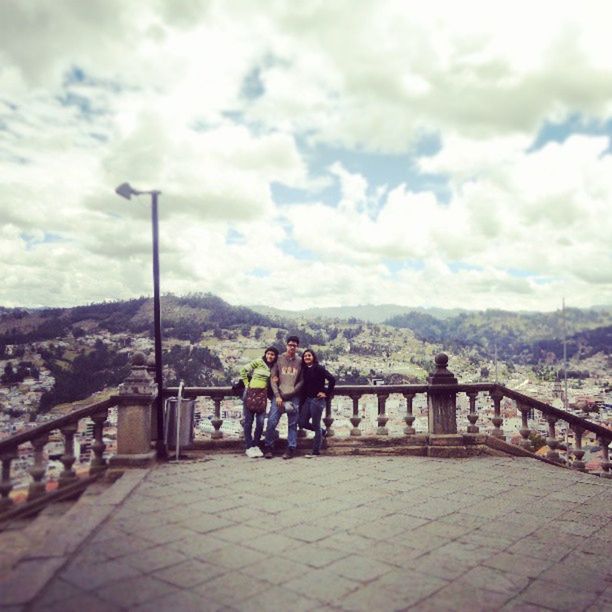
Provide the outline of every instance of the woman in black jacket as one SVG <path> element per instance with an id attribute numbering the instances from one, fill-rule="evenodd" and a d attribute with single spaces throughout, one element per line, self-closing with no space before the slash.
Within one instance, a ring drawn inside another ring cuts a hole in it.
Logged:
<path id="1" fill-rule="evenodd" d="M 322 437 L 321 420 L 327 397 L 331 397 L 336 382 L 335 377 L 319 364 L 315 353 L 307 348 L 302 354 L 302 372 L 303 384 L 302 389 L 301 424 L 302 428 L 314 431 L 312 455 L 319 455 Z"/>

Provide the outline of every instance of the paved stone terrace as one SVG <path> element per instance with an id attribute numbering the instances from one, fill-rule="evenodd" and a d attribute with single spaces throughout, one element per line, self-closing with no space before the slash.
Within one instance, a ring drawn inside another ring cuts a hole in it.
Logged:
<path id="1" fill-rule="evenodd" d="M 218 455 L 206 460 L 163 465 L 152 470 L 114 512 L 58 571 L 28 610 L 149 610 L 153 611 L 226 610 L 475 610 L 612 610 L 612 482 L 522 458 L 478 458 L 450 461 L 416 457 L 333 457 L 257 460 L 234 455 Z"/>

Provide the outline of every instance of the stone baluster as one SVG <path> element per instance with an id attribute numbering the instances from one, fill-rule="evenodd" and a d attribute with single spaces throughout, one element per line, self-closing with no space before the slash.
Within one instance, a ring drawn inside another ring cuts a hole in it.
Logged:
<path id="1" fill-rule="evenodd" d="M 492 436 L 502 439 L 506 438 L 505 437 L 501 426 L 503 423 L 503 418 L 501 415 L 501 400 L 503 399 L 503 395 L 501 391 L 497 386 L 489 393 L 492 399 L 494 404 L 494 416 L 490 419 L 494 427 L 492 432 Z"/>
<path id="2" fill-rule="evenodd" d="M 583 459 L 585 452 L 582 448 L 582 438 L 584 431 L 584 429 L 578 426 L 572 426 L 571 428 L 574 433 L 575 437 L 575 447 L 573 451 L 574 459 L 572 463 L 572 468 L 581 471 L 585 471 L 585 463 Z M 569 456 L 569 449 L 568 454 Z"/>
<path id="3" fill-rule="evenodd" d="M 559 442 L 556 437 L 555 426 L 558 418 L 550 416 L 547 419 L 549 427 L 548 438 L 546 439 L 546 443 L 549 449 L 546 456 L 550 460 L 561 464 L 561 459 L 558 450 L 559 446 Z"/>
<path id="4" fill-rule="evenodd" d="M 601 465 L 602 473 L 599 475 L 604 478 L 612 478 L 612 464 L 610 461 L 608 443 L 609 445 L 609 440 L 600 435 L 599 439 L 599 443 L 601 448 L 602 456 Z"/>
<path id="5" fill-rule="evenodd" d="M 330 438 L 334 436 L 335 432 L 332 427 L 334 420 L 332 416 L 332 397 L 326 397 L 325 408 L 325 416 L 322 420 L 325 425 L 326 429 L 326 437 Z"/>
<path id="6" fill-rule="evenodd" d="M 378 412 L 377 421 L 378 425 L 376 433 L 378 435 L 388 435 L 389 433 L 388 429 L 386 425 L 388 421 L 388 417 L 386 415 L 386 401 L 390 394 L 381 393 L 377 394 L 378 408 Z"/>
<path id="7" fill-rule="evenodd" d="M 2 474 L 0 482 L 0 512 L 5 510 L 13 504 L 13 501 L 10 497 L 10 493 L 13 487 L 13 484 L 11 478 L 11 463 L 17 456 L 17 448 L 5 450 L 0 456 L 0 460 L 2 463 Z"/>
<path id="8" fill-rule="evenodd" d="M 406 407 L 407 413 L 405 419 L 406 426 L 404 429 L 404 433 L 408 436 L 416 435 L 416 431 L 413 425 L 416 417 L 413 414 L 413 401 L 416 393 L 409 392 L 402 394 L 406 400 Z"/>
<path id="9" fill-rule="evenodd" d="M 132 356 L 130 373 L 119 387 L 119 396 L 117 410 L 117 454 L 110 458 L 109 465 L 115 467 L 145 467 L 152 464 L 155 460 L 155 451 L 151 447 L 152 434 L 151 429 L 151 423 L 154 401 L 157 395 L 157 386 L 147 370 L 146 359 L 144 353 L 136 353 Z M 165 448 L 165 441 L 161 440 L 157 442 L 160 448 Z"/>
<path id="10" fill-rule="evenodd" d="M 222 439 L 224 434 L 220 429 L 223 423 L 223 419 L 221 419 L 221 406 L 222 396 L 211 396 L 214 403 L 214 416 L 211 420 L 211 423 L 214 429 L 211 433 L 211 439 Z"/>
<path id="11" fill-rule="evenodd" d="M 465 393 L 467 394 L 469 401 L 469 412 L 467 418 L 470 424 L 467 427 L 467 433 L 474 434 L 479 434 L 479 428 L 476 424 L 479 417 L 476 411 L 476 401 L 478 393 L 477 391 L 469 391 Z"/>
<path id="12" fill-rule="evenodd" d="M 529 438 L 531 432 L 529 428 L 528 419 L 530 411 L 531 410 L 529 406 L 519 403 L 518 402 L 517 407 L 521 414 L 522 424 L 520 431 L 520 434 L 522 438 L 520 445 L 523 448 L 533 453 L 533 445 Z"/>
<path id="13" fill-rule="evenodd" d="M 74 437 L 78 428 L 78 422 L 72 422 L 60 428 L 60 429 L 64 438 L 64 454 L 59 458 L 65 469 L 60 474 L 58 481 L 58 486 L 61 488 L 75 481 L 77 478 L 76 472 L 73 468 L 76 458 L 74 452 Z"/>
<path id="14" fill-rule="evenodd" d="M 27 500 L 29 501 L 35 499 L 44 495 L 46 491 L 46 483 L 44 477 L 46 472 L 46 468 L 44 454 L 44 450 L 49 438 L 49 434 L 45 434 L 31 441 L 34 450 L 33 457 L 33 466 L 28 470 L 32 477 L 32 481 L 29 486 Z"/>
<path id="15" fill-rule="evenodd" d="M 436 370 L 429 378 L 428 405 L 428 427 L 430 435 L 457 435 L 456 410 L 456 390 L 452 389 L 436 389 L 437 386 L 457 385 L 457 378 L 447 369 L 448 361 L 448 356 L 444 353 L 440 353 L 435 358 Z"/>
<path id="16" fill-rule="evenodd" d="M 361 396 L 360 394 L 351 394 L 350 397 L 352 401 L 352 415 L 350 421 L 353 426 L 350 432 L 350 436 L 361 436 L 362 434 L 361 430 L 359 429 L 359 425 L 362 419 L 359 415 L 359 400 Z"/>
<path id="17" fill-rule="evenodd" d="M 94 422 L 93 429 L 93 437 L 92 448 L 93 456 L 90 463 L 90 473 L 91 475 L 99 473 L 103 471 L 107 468 L 107 462 L 103 456 L 106 446 L 103 440 L 103 432 L 105 423 L 108 416 L 108 410 L 103 410 L 92 415 L 90 419 Z"/>

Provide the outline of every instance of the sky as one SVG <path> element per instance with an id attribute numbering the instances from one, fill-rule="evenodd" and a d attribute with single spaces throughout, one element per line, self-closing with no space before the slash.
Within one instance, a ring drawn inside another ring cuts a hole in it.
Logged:
<path id="1" fill-rule="evenodd" d="M 284 309 L 369 304 L 478 309 L 555 310 L 561 306 L 588 307 L 612 303 L 612 3 L 605 1 L 422 2 L 385 0 L 284 1 L 194 0 L 1 0 L 0 11 L 0 305 L 9 307 L 66 306 L 152 295 L 150 196 L 121 200 L 113 189 L 127 180 L 138 190 L 159 190 L 161 291 L 182 294 L 211 292 L 236 305 L 262 304 Z"/>

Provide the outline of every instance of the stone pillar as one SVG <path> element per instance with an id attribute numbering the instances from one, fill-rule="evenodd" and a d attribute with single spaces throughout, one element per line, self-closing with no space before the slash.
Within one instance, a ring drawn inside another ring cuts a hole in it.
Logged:
<path id="1" fill-rule="evenodd" d="M 131 372 L 119 388 L 119 396 L 117 426 L 117 454 L 110 458 L 110 466 L 115 467 L 141 467 L 151 464 L 155 458 L 155 451 L 151 449 L 151 420 L 152 410 L 157 391 L 157 386 L 147 370 L 145 356 L 141 353 L 135 353 L 132 359 L 132 367 Z"/>
<path id="2" fill-rule="evenodd" d="M 428 427 L 430 436 L 433 434 L 440 434 L 445 435 L 457 433 L 456 412 L 456 391 L 452 390 L 435 390 L 436 385 L 456 385 L 458 381 L 454 375 L 447 369 L 448 361 L 448 355 L 441 353 L 435 357 L 436 371 L 429 377 L 428 406 Z"/>

